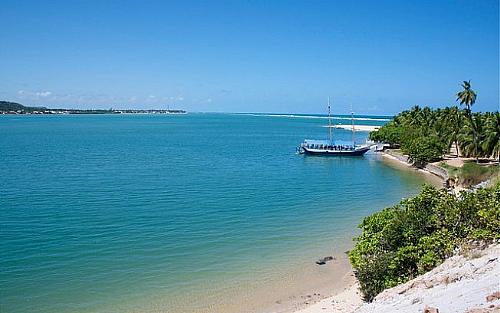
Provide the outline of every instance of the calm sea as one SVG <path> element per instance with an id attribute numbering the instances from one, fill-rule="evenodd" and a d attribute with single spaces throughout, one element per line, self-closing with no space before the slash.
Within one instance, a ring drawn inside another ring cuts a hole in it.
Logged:
<path id="1" fill-rule="evenodd" d="M 295 153 L 295 147 L 304 139 L 326 138 L 325 120 L 316 116 L 285 116 L 218 114 L 173 115 L 0 116 L 0 309 L 1 313 L 28 312 L 189 312 L 210 305 L 232 286 L 241 286 L 248 282 L 264 286 L 269 278 L 311 262 L 331 250 L 342 251 L 348 247 L 362 217 L 419 191 L 423 178 L 387 165 L 374 154 L 353 158 L 300 156 Z M 356 124 L 381 125 L 387 121 L 382 117 L 363 117 Z M 338 139 L 351 140 L 350 131 L 334 130 Z M 356 139 L 363 142 L 367 134 L 359 132 Z M 349 120 L 339 119 L 335 121 L 349 124 Z M 197 300 L 186 303 L 187 297 Z"/>

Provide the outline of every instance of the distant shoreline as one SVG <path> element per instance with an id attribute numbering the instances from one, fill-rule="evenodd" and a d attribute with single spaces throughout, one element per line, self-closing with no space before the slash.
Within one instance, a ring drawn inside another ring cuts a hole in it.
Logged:
<path id="1" fill-rule="evenodd" d="M 187 112 L 183 110 L 155 110 L 157 109 L 149 110 L 91 110 L 69 109 L 47 109 L 45 110 L 41 110 L 25 111 L 21 110 L 11 111 L 0 111 L 0 114 L 5 115 L 104 115 L 127 114 L 187 114 Z"/>
<path id="2" fill-rule="evenodd" d="M 327 128 L 341 129 L 348 130 L 352 130 L 354 127 L 354 131 L 358 131 L 369 132 L 377 130 L 382 126 L 363 125 L 345 125 L 337 124 L 339 125 L 323 126 Z"/>
<path id="3" fill-rule="evenodd" d="M 40 115 L 63 114 L 186 114 L 186 110 L 176 109 L 107 109 L 109 110 L 101 109 L 58 109 L 42 107 L 29 107 L 18 103 L 6 101 L 0 101 L 0 114 L 5 115 L 20 115 L 25 114 L 32 115 L 30 114 Z"/>

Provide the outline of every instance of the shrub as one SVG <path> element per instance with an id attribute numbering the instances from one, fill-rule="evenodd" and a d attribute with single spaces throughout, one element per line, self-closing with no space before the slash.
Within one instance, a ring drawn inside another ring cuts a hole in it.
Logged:
<path id="1" fill-rule="evenodd" d="M 483 181 L 490 180 L 494 183 L 499 180 L 500 176 L 500 166 L 496 165 L 486 165 L 478 164 L 474 162 L 470 162 L 466 163 L 461 167 L 453 167 L 443 162 L 439 165 L 444 168 L 448 171 L 449 176 L 457 179 L 458 183 L 464 186 L 470 186 L 475 185 Z"/>
<path id="2" fill-rule="evenodd" d="M 402 145 L 402 151 L 409 156 L 409 159 L 418 167 L 423 167 L 426 163 L 436 161 L 440 159 L 446 153 L 447 149 L 447 145 L 437 138 L 433 136 L 420 136 L 409 140 Z"/>
<path id="3" fill-rule="evenodd" d="M 400 204 L 383 210 L 365 218 L 359 226 L 362 230 L 361 236 L 355 238 L 356 244 L 354 249 L 350 251 L 349 258 L 354 269 L 363 294 L 366 301 L 370 301 L 379 293 L 385 289 L 398 285 L 428 271 L 441 263 L 444 259 L 452 254 L 453 250 L 465 240 L 472 239 L 491 240 L 500 238 L 500 185 L 487 189 L 481 189 L 474 193 L 470 192 L 463 192 L 458 198 L 443 191 L 430 186 L 425 186 L 420 194 L 410 199 L 403 200 Z"/>
<path id="4" fill-rule="evenodd" d="M 398 145 L 401 143 L 402 139 L 403 128 L 394 121 L 390 121 L 378 130 L 376 131 L 370 132 L 369 136 L 370 140 L 387 143 L 393 145 Z"/>

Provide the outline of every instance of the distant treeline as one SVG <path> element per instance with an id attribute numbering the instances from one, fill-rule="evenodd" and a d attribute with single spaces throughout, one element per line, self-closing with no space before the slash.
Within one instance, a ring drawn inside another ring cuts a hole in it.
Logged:
<path id="1" fill-rule="evenodd" d="M 18 111 L 31 112 L 39 110 L 47 110 L 47 108 L 43 107 L 28 107 L 18 103 L 6 101 L 0 101 L 0 111 L 3 112 L 14 111 L 12 112 Z"/>
<path id="2" fill-rule="evenodd" d="M 389 143 L 394 147 L 400 147 L 403 153 L 407 154 L 416 165 L 439 160 L 444 155 L 450 152 L 450 148 L 454 145 L 456 154 L 468 157 L 491 157 L 500 158 L 500 112 L 471 113 L 466 110 L 462 110 L 457 107 L 450 107 L 434 110 L 428 107 L 415 106 L 411 109 L 400 113 L 391 121 L 369 135 L 371 140 Z"/>
<path id="3" fill-rule="evenodd" d="M 464 88 L 456 94 L 456 101 L 465 107 L 462 111 L 459 107 L 449 107 L 434 110 L 428 107 L 415 106 L 409 110 L 401 112 L 391 121 L 377 131 L 370 133 L 370 139 L 375 141 L 384 142 L 400 148 L 417 166 L 441 159 L 443 155 L 449 153 L 451 146 L 455 146 L 457 156 L 473 157 L 477 160 L 481 157 L 497 157 L 500 164 L 500 112 L 472 113 L 471 109 L 477 99 L 477 94 L 471 87 L 470 81 L 464 81 L 460 87 Z"/>
<path id="4" fill-rule="evenodd" d="M 29 107 L 18 103 L 6 101 L 0 101 L 0 114 L 115 114 L 128 113 L 163 114 L 181 114 L 187 112 L 183 110 L 171 109 L 146 109 L 148 110 L 140 109 L 127 109 L 121 110 L 111 109 L 107 110 L 101 109 L 51 109 L 44 107 Z"/>

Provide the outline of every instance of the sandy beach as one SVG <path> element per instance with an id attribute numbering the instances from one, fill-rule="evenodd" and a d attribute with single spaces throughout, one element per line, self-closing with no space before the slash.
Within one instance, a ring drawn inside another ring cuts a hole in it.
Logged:
<path id="1" fill-rule="evenodd" d="M 303 309 L 293 312 L 296 313 L 321 313 L 319 312 L 337 313 L 354 312 L 363 302 L 359 290 L 359 285 L 355 282 L 343 288 L 344 290 L 330 297 L 325 298 Z"/>
<path id="2" fill-rule="evenodd" d="M 410 164 L 394 156 L 387 153 L 383 152 L 379 153 L 382 157 L 384 162 L 399 169 L 404 170 L 408 170 L 423 174 L 428 183 L 429 183 L 436 187 L 442 187 L 444 180 L 440 177 L 429 171 L 424 169 L 418 169 L 414 167 Z"/>
<path id="3" fill-rule="evenodd" d="M 313 304 L 341 293 L 353 286 L 356 281 L 346 254 L 334 255 L 334 260 L 324 265 L 316 265 L 313 260 L 302 268 L 290 271 L 284 276 L 270 279 L 264 286 L 260 284 L 252 286 L 251 283 L 242 285 L 238 288 L 228 288 L 223 298 L 213 295 L 213 304 L 208 308 L 201 302 L 198 310 L 188 312 L 203 313 L 217 312 L 222 313 L 240 312 L 257 313 L 289 313 L 309 308 Z M 196 302 L 197 298 L 192 300 Z"/>
<path id="4" fill-rule="evenodd" d="M 364 125 L 354 125 L 354 130 L 357 131 L 371 132 L 372 131 L 377 130 L 381 127 L 380 126 Z M 351 131 L 353 127 L 353 125 L 347 125 L 338 124 L 329 126 L 327 125 L 323 127 L 329 127 L 337 129 L 342 129 Z"/>

